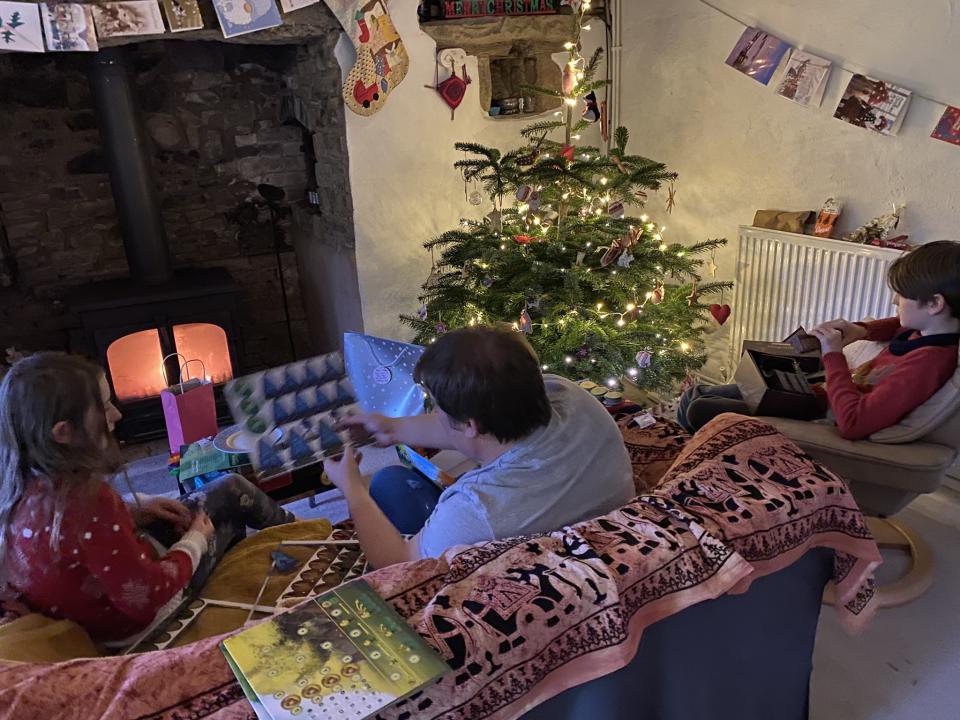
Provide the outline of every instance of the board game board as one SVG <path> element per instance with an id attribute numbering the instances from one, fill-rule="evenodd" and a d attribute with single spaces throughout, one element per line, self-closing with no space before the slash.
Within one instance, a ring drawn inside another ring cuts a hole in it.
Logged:
<path id="1" fill-rule="evenodd" d="M 443 661 L 396 612 L 362 580 L 356 580 L 307 601 L 298 607 L 224 640 L 220 647 L 259 718 L 300 720 L 305 717 L 362 720 L 438 678 L 450 669 Z"/>
<path id="2" fill-rule="evenodd" d="M 339 429 L 341 419 L 355 410 L 356 403 L 351 382 L 345 377 L 343 359 L 340 353 L 331 353 L 245 376 L 228 382 L 224 388 L 224 394 L 234 418 L 253 438 L 250 459 L 261 480 L 319 462 L 326 458 L 340 453 L 348 440 L 355 446 L 370 444 L 370 438 L 361 428 Z"/>

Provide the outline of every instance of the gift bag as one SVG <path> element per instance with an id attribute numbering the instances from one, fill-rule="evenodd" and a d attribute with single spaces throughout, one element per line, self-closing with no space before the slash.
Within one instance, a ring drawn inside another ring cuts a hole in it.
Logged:
<path id="1" fill-rule="evenodd" d="M 184 379 L 189 363 L 199 363 L 203 367 L 202 361 L 185 359 L 180 368 L 178 381 L 161 391 L 161 399 L 171 454 L 178 454 L 182 446 L 217 434 L 217 414 L 212 382 L 206 379 L 205 367 L 200 377 Z M 163 360 L 175 356 L 184 357 L 174 353 Z"/>
<path id="2" fill-rule="evenodd" d="M 420 414 L 424 409 L 424 392 L 413 380 L 414 368 L 424 350 L 423 346 L 414 345 L 363 334 L 349 332 L 344 334 L 344 351 L 346 367 L 358 402 L 365 411 L 379 413 L 391 417 L 398 417 Z"/>

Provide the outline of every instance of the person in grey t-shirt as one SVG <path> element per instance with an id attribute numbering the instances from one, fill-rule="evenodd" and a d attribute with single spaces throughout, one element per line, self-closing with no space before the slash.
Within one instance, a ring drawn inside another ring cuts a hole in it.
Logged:
<path id="1" fill-rule="evenodd" d="M 561 377 L 541 374 L 539 360 L 523 336 L 513 331 L 473 326 L 445 334 L 425 351 L 415 370 L 415 379 L 427 389 L 436 407 L 432 414 L 392 419 L 376 414 L 354 416 L 348 422 L 365 426 L 382 447 L 402 443 L 410 446 L 457 450 L 480 464 L 443 491 L 414 471 L 397 465 L 376 472 L 369 486 L 359 472 L 356 455 L 350 450 L 339 460 L 329 460 L 324 464 L 331 481 L 344 492 L 364 551 L 375 568 L 425 557 L 437 557 L 450 547 L 525 534 L 548 532 L 611 511 L 634 497 L 631 466 L 619 429 L 601 404 L 585 391 Z"/>

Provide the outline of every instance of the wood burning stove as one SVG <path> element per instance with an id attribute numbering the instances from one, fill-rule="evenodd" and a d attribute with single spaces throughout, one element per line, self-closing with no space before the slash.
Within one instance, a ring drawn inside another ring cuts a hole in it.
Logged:
<path id="1" fill-rule="evenodd" d="M 179 377 L 181 358 L 162 359 L 178 352 L 188 359 L 200 359 L 205 367 L 189 366 L 194 375 L 202 372 L 219 384 L 241 373 L 237 349 L 241 331 L 238 306 L 238 286 L 224 268 L 191 268 L 174 270 L 170 258 L 144 132 L 140 123 L 122 48 L 108 48 L 98 53 L 91 63 L 90 78 L 107 164 L 131 277 L 84 285 L 65 298 L 67 303 L 80 319 L 80 327 L 71 336 L 71 350 L 92 356 L 103 365 L 124 417 L 118 427 L 118 436 L 129 441 L 163 436 L 165 426 L 158 392 Z M 218 392 L 219 413 L 224 420 L 230 416 Z"/>

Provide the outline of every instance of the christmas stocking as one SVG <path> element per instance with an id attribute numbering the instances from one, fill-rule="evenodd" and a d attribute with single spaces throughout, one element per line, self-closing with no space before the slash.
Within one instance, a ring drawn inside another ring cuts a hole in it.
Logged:
<path id="1" fill-rule="evenodd" d="M 372 115 L 382 107 L 390 93 L 405 77 L 410 62 L 402 40 L 394 27 L 387 6 L 387 0 L 325 0 L 327 5 L 337 18 L 355 47 L 356 61 L 352 69 L 347 73 L 342 93 L 346 106 L 359 115 Z"/>

